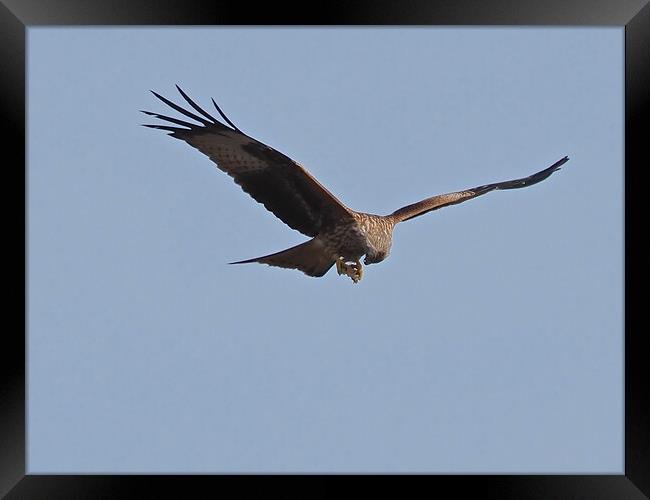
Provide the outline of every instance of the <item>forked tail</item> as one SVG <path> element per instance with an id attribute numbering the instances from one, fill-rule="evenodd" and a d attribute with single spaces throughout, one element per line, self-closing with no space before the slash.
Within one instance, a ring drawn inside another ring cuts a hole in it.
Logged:
<path id="1" fill-rule="evenodd" d="M 322 243 L 314 238 L 308 241 L 277 253 L 251 259 L 231 263 L 229 264 L 260 263 L 283 268 L 297 269 L 310 276 L 317 277 L 323 276 L 332 266 L 335 262 L 328 253 L 324 251 Z"/>

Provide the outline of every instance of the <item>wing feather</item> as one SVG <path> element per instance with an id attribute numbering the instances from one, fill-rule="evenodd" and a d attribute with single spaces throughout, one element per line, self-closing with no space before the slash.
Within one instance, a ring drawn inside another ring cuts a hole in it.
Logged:
<path id="1" fill-rule="evenodd" d="M 396 223 L 408 220 L 425 214 L 433 210 L 460 203 L 474 198 L 495 190 L 517 189 L 533 185 L 547 178 L 569 160 L 569 157 L 564 157 L 549 167 L 530 176 L 523 178 L 480 186 L 463 191 L 454 192 L 431 197 L 410 205 L 401 208 L 394 212 L 391 216 Z"/>
<path id="2" fill-rule="evenodd" d="M 229 120 L 213 100 L 215 108 L 230 127 L 223 124 L 205 111 L 177 86 L 181 95 L 200 116 L 193 113 L 152 91 L 155 96 L 173 109 L 187 117 L 197 121 L 200 125 L 146 111 L 144 113 L 180 126 L 175 128 L 165 125 L 144 125 L 148 127 L 169 131 L 171 136 L 183 140 L 210 158 L 218 168 L 228 174 L 246 192 L 289 226 L 308 236 L 315 236 L 324 228 L 344 218 L 352 218 L 352 212 L 321 184 L 302 166 L 282 153 L 243 133 Z"/>

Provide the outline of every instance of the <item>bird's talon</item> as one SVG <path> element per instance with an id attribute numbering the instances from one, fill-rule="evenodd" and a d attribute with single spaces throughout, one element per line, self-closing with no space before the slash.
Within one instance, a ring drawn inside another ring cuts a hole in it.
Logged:
<path id="1" fill-rule="evenodd" d="M 339 257 L 336 261 L 336 268 L 338 275 L 348 274 L 347 273 L 347 267 L 344 262 L 343 257 Z"/>
<path id="2" fill-rule="evenodd" d="M 362 279 L 363 273 L 363 269 L 361 265 L 358 261 L 352 261 L 348 262 L 342 262 L 341 267 L 343 272 L 339 274 L 344 274 L 352 279 L 353 283 L 358 283 Z"/>

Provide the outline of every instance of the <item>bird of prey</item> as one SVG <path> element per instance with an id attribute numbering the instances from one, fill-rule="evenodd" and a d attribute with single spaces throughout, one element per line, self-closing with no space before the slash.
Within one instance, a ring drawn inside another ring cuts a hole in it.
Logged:
<path id="1" fill-rule="evenodd" d="M 393 228 L 399 223 L 447 206 L 458 204 L 493 191 L 527 187 L 546 179 L 568 161 L 568 157 L 563 158 L 543 170 L 524 178 L 488 184 L 460 191 L 437 195 L 403 207 L 386 216 L 354 211 L 346 206 L 321 184 L 301 165 L 287 156 L 242 132 L 222 111 L 212 98 L 212 102 L 225 124 L 216 119 L 198 105 L 177 85 L 177 90 L 193 111 L 184 108 L 152 91 L 158 99 L 193 122 L 146 111 L 142 112 L 169 123 L 143 126 L 167 131 L 171 136 L 184 141 L 206 155 L 247 193 L 290 227 L 311 238 L 306 242 L 273 254 L 232 263 L 262 263 L 283 268 L 297 269 L 309 276 L 323 277 L 334 264 L 339 275 L 349 276 L 355 284 L 363 277 L 362 255 L 364 264 L 375 264 L 387 258 L 391 249 Z"/>

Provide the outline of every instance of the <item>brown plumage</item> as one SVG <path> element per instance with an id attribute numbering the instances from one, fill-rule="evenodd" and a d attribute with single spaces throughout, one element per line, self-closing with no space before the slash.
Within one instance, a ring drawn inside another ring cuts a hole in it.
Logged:
<path id="1" fill-rule="evenodd" d="M 183 108 L 152 91 L 155 96 L 173 109 L 198 123 L 194 123 L 146 111 L 142 112 L 175 125 L 144 125 L 148 127 L 168 131 L 171 136 L 183 140 L 206 155 L 250 195 L 290 227 L 312 238 L 306 242 L 274 254 L 232 263 L 236 264 L 256 262 L 279 267 L 297 269 L 310 276 L 321 277 L 336 263 L 338 273 L 348 275 L 356 284 L 364 273 L 359 259 L 365 255 L 364 264 L 382 262 L 390 253 L 393 229 L 396 224 L 446 206 L 457 204 L 495 190 L 516 189 L 529 186 L 544 180 L 569 160 L 566 156 L 547 168 L 528 177 L 480 186 L 462 191 L 437 195 L 399 209 L 389 215 L 383 216 L 353 211 L 343 204 L 298 163 L 276 150 L 243 133 L 225 115 L 212 99 L 215 108 L 226 124 L 220 122 L 200 107 L 177 86 L 178 91 L 195 113 Z"/>

